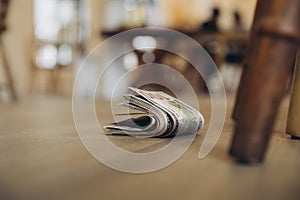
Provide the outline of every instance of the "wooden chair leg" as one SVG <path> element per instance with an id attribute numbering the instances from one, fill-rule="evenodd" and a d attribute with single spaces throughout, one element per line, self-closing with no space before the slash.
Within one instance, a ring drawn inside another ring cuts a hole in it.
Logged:
<path id="1" fill-rule="evenodd" d="M 247 77 L 249 66 L 250 66 L 254 56 L 256 52 L 254 51 L 253 47 L 257 46 L 256 45 L 257 38 L 255 33 L 258 28 L 260 24 L 261 19 L 266 15 L 266 10 L 269 5 L 268 1 L 264 0 L 258 0 L 256 7 L 255 14 L 251 30 L 250 37 L 248 43 L 248 48 L 246 58 L 243 64 L 243 70 L 241 76 L 240 81 L 237 92 L 236 99 L 234 107 L 232 114 L 232 119 L 236 121 L 238 118 L 239 113 L 242 108 L 243 108 L 242 103 L 246 97 L 246 90 L 248 82 L 248 75 Z"/>
<path id="2" fill-rule="evenodd" d="M 266 15 L 260 20 L 260 28 L 256 30 L 254 34 L 257 34 L 257 42 L 251 51 L 255 52 L 253 59 L 249 66 L 248 73 L 249 82 L 246 86 L 246 97 L 242 103 L 243 108 L 239 112 L 237 122 L 235 127 L 233 140 L 231 145 L 230 154 L 236 158 L 239 162 L 255 163 L 263 161 L 264 156 L 280 102 L 284 94 L 286 86 L 296 54 L 300 33 L 299 21 L 300 17 L 300 0 L 289 0 L 285 1 L 279 0 L 268 1 L 269 4 L 266 11 Z"/>
<path id="3" fill-rule="evenodd" d="M 3 65 L 4 71 L 7 81 L 7 86 L 10 92 L 11 99 L 14 101 L 17 101 L 17 96 L 16 91 L 14 86 L 14 82 L 12 77 L 11 68 L 7 59 L 7 56 L 5 50 L 5 46 L 4 46 L 1 33 L 0 34 L 0 44 L 1 54 Z"/>
<path id="4" fill-rule="evenodd" d="M 300 116 L 300 49 L 298 49 L 298 53 L 296 63 L 294 75 L 292 92 L 291 96 L 290 101 L 288 116 L 286 132 L 291 135 L 293 139 L 300 139 L 300 120 L 299 122 Z"/>

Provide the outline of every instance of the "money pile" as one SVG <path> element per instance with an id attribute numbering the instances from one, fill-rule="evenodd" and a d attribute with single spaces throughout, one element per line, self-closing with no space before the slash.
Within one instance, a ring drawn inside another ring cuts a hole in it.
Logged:
<path id="1" fill-rule="evenodd" d="M 140 112 L 138 113 L 128 113 L 128 115 L 140 115 L 139 117 L 127 119 L 119 122 L 113 123 L 104 127 L 109 131 L 105 134 L 114 135 L 124 135 L 152 137 L 171 137 L 180 134 L 193 134 L 200 130 L 204 125 L 204 119 L 200 112 L 187 104 L 163 92 L 153 91 L 148 91 L 130 87 L 132 94 L 128 94 L 124 95 L 125 102 L 121 104 L 121 105 Z"/>

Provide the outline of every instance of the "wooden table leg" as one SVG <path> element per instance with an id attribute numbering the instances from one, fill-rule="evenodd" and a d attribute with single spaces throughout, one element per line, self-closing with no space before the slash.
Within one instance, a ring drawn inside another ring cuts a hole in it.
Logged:
<path id="1" fill-rule="evenodd" d="M 292 92 L 291 96 L 290 101 L 288 116 L 286 132 L 292 136 L 292 138 L 296 139 L 300 139 L 300 49 L 298 49 L 297 61 L 296 62 L 295 71 L 294 75 Z"/>
<path id="2" fill-rule="evenodd" d="M 253 56 L 255 56 L 255 52 L 256 53 L 254 48 L 257 44 L 256 45 L 257 40 L 256 35 L 255 33 L 259 26 L 261 20 L 266 14 L 267 6 L 270 6 L 269 5 L 268 1 L 264 0 L 258 0 L 256 7 L 255 14 L 251 30 L 250 37 L 248 43 L 248 48 L 246 58 L 243 64 L 243 70 L 241 76 L 240 81 L 237 92 L 235 104 L 232 114 L 232 119 L 236 121 L 238 118 L 239 113 L 242 108 L 243 108 L 242 103 L 246 97 L 248 80 L 249 79 L 247 75 L 248 74 L 248 70 L 250 65 L 253 60 Z"/>
<path id="3" fill-rule="evenodd" d="M 232 143 L 230 153 L 233 156 L 240 162 L 255 163 L 263 161 L 264 156 L 280 102 L 284 94 L 290 73 L 296 54 L 300 33 L 299 21 L 300 17 L 300 0 L 289 0 L 285 1 L 279 0 L 273 0 L 269 2 L 266 16 L 261 19 L 260 28 L 256 30 L 257 38 L 257 43 L 253 49 L 256 52 L 252 59 L 251 65 L 249 65 L 248 74 L 249 81 L 246 92 L 247 95 L 242 103 L 242 108 L 239 112 Z"/>

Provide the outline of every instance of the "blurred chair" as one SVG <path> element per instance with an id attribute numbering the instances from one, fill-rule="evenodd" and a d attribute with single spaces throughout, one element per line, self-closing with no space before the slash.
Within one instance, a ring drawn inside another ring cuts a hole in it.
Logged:
<path id="1" fill-rule="evenodd" d="M 247 50 L 248 37 L 248 33 L 245 31 L 232 31 L 226 34 L 227 35 L 224 44 L 224 56 L 222 65 L 221 70 L 226 91 L 229 92 L 234 93 L 236 90 L 238 85 L 243 63 L 245 59 Z"/>
<path id="2" fill-rule="evenodd" d="M 258 0 L 254 22 L 252 29 L 245 67 L 240 84 L 234 115 L 236 122 L 233 139 L 230 150 L 230 154 L 240 162 L 253 163 L 257 163 L 262 162 L 264 157 L 279 106 L 281 100 L 285 92 L 287 83 L 289 78 L 295 61 L 297 49 L 300 39 L 300 0 L 289 0 L 285 1 L 279 0 L 274 0 L 270 1 L 264 0 Z"/>
<path id="3" fill-rule="evenodd" d="M 138 60 L 138 66 L 149 63 L 156 63 L 169 66 L 175 69 L 187 79 L 191 85 L 194 90 L 198 93 L 206 91 L 206 86 L 204 80 L 194 67 L 186 60 L 180 56 L 168 51 L 160 49 L 155 49 L 151 52 L 145 52 L 137 50 L 134 51 L 137 56 Z M 154 72 L 156 73 L 151 75 L 147 74 L 141 75 L 138 78 L 145 76 L 154 76 L 163 83 L 177 77 L 171 77 L 167 74 L 160 73 L 157 71 Z M 151 87 L 147 86 L 145 87 L 141 87 L 142 89 L 153 90 L 157 90 L 166 91 L 166 88 L 161 86 L 155 85 L 151 85 Z M 179 90 L 175 92 L 180 92 L 180 85 L 175 85 L 176 81 L 172 82 L 173 86 Z M 147 55 L 153 56 L 153 60 L 148 61 Z M 135 83 L 132 84 L 135 85 Z"/>
<path id="4" fill-rule="evenodd" d="M 12 77 L 10 65 L 7 59 L 7 56 L 5 51 L 5 47 L 3 41 L 3 35 L 5 32 L 7 28 L 6 23 L 6 18 L 9 6 L 10 1 L 8 0 L 0 0 L 0 43 L 1 57 L 3 65 L 4 75 L 5 78 L 7 83 L 5 85 L 9 90 L 12 100 L 16 101 L 17 99 L 16 90 L 15 92 L 14 82 Z M 0 89 L 1 89 L 5 87 L 0 87 Z"/>
<path id="5" fill-rule="evenodd" d="M 61 78 L 62 74 L 66 69 L 70 69 L 73 64 L 74 58 L 74 48 L 72 44 L 62 43 L 44 42 L 35 40 L 34 44 L 34 48 L 32 56 L 32 61 L 30 73 L 30 91 L 32 92 L 36 90 L 41 90 L 43 89 L 46 93 L 50 93 L 54 94 L 60 92 L 60 88 L 62 88 L 62 83 Z"/>
<path id="6" fill-rule="evenodd" d="M 83 44 L 82 42 L 85 37 L 86 32 L 82 29 L 82 23 L 85 22 L 84 16 L 85 12 L 84 4 L 77 0 L 76 1 L 72 0 L 34 0 L 33 13 L 34 36 L 33 41 L 33 49 L 32 62 L 32 67 L 30 73 L 31 77 L 30 88 L 31 91 L 39 89 L 48 93 L 60 93 L 65 92 L 67 88 L 71 93 L 71 85 L 73 81 L 73 64 L 80 52 L 83 52 Z"/>
<path id="7" fill-rule="evenodd" d="M 234 40 L 228 40 L 227 45 L 227 49 L 225 57 L 225 61 L 226 63 L 240 65 L 244 59 L 246 54 L 247 48 L 247 42 L 243 40 L 239 40 L 238 39 Z"/>

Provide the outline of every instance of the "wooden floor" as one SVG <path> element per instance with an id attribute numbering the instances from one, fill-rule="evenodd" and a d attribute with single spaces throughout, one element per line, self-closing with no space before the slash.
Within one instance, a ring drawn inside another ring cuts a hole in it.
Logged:
<path id="1" fill-rule="evenodd" d="M 267 156 L 264 165 L 246 166 L 237 164 L 228 156 L 228 152 L 233 124 L 230 117 L 233 102 L 232 98 L 228 98 L 228 109 L 227 118 L 222 135 L 212 152 L 204 160 L 199 160 L 197 156 L 208 123 L 185 154 L 171 166 L 152 173 L 142 174 L 131 174 L 119 172 L 106 167 L 91 156 L 81 143 L 76 132 L 72 116 L 71 99 L 53 97 L 41 98 L 28 99 L 16 104 L 0 104 L 0 199 L 18 200 L 55 199 L 67 200 L 98 199 L 105 200 L 122 199 L 126 200 L 145 199 L 195 199 L 199 200 L 210 199 L 270 199 L 275 200 L 279 199 L 294 200 L 300 200 L 300 141 L 289 140 L 289 136 L 284 134 L 287 105 L 287 100 L 282 105 Z M 158 144 L 165 144 L 167 140 L 163 139 L 144 139 L 142 143 L 136 138 L 115 136 L 110 139 L 122 148 L 134 151 L 140 151 L 146 147 L 148 151 L 157 148 Z M 208 120 L 210 113 L 210 100 L 205 96 L 201 101 L 202 112 Z M 105 112 L 98 114 L 105 118 Z"/>

